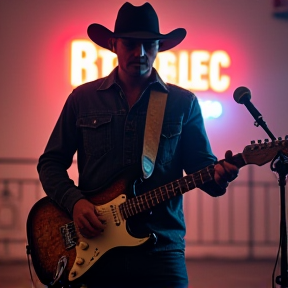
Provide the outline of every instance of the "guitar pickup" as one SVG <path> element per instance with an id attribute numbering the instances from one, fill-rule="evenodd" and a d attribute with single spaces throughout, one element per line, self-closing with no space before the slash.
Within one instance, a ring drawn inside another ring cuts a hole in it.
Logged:
<path id="1" fill-rule="evenodd" d="M 75 247 L 77 243 L 76 244 L 77 239 L 75 227 L 73 222 L 70 222 L 60 227 L 60 231 L 62 236 L 63 242 L 64 240 L 65 249 L 68 250 Z"/>

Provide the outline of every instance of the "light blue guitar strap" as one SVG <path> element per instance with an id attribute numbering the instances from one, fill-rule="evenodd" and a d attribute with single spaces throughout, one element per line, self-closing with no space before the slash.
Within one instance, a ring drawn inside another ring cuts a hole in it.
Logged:
<path id="1" fill-rule="evenodd" d="M 157 155 L 160 138 L 167 99 L 167 93 L 151 90 L 150 95 L 147 112 L 144 136 L 144 140 L 142 156 L 142 166 L 143 176 L 145 180 L 151 176 L 154 169 L 156 157 Z"/>

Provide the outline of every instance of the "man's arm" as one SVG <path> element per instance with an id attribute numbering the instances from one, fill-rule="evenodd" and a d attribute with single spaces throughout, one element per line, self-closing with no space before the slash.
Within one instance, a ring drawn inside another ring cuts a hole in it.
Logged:
<path id="1" fill-rule="evenodd" d="M 74 205 L 79 199 L 83 199 L 84 197 L 79 189 L 69 177 L 67 170 L 71 165 L 73 160 L 73 157 L 77 149 L 77 144 L 76 111 L 73 99 L 70 94 L 65 104 L 58 120 L 53 130 L 45 149 L 44 153 L 40 156 L 37 168 L 42 185 L 45 192 L 52 200 L 62 208 L 72 217 L 72 213 Z"/>

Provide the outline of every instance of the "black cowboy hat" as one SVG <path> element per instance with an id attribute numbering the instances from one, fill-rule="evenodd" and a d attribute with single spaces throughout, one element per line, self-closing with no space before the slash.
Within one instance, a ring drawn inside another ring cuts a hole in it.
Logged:
<path id="1" fill-rule="evenodd" d="M 159 52 L 167 50 L 172 48 L 179 44 L 186 36 L 186 30 L 183 28 L 176 29 L 167 34 L 161 34 L 159 31 L 159 23 L 157 14 L 151 4 L 147 2 L 141 6 L 133 6 L 131 3 L 127 2 L 119 9 L 113 32 L 102 25 L 94 23 L 89 26 L 87 32 L 90 39 L 98 45 L 112 51 L 109 42 L 109 38 L 125 38 L 147 40 L 160 40 Z"/>

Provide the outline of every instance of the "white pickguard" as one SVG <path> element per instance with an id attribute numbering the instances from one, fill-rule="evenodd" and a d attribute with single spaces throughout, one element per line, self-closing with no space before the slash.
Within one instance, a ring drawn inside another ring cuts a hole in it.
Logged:
<path id="1" fill-rule="evenodd" d="M 140 238 L 135 238 L 128 233 L 126 227 L 126 221 L 122 217 L 119 210 L 119 205 L 126 201 L 126 194 L 122 194 L 111 201 L 103 205 L 95 206 L 100 219 L 106 223 L 104 232 L 95 238 L 87 239 L 80 235 L 79 236 L 79 242 L 76 247 L 76 259 L 68 277 L 69 281 L 72 281 L 83 275 L 94 263 L 96 263 L 103 254 L 113 248 L 122 246 L 137 246 L 142 244 L 147 241 L 150 237 Z M 87 245 L 88 243 L 88 248 L 84 249 Z"/>

